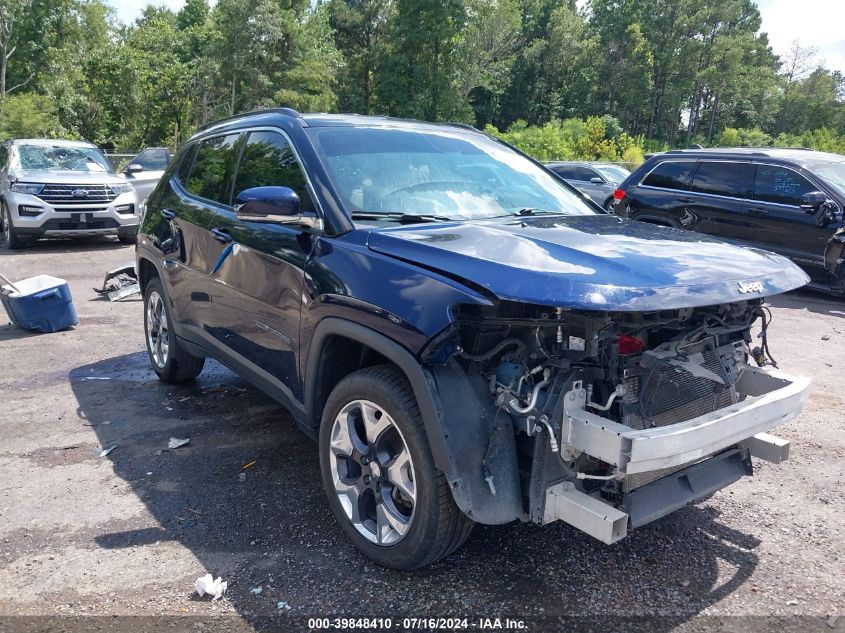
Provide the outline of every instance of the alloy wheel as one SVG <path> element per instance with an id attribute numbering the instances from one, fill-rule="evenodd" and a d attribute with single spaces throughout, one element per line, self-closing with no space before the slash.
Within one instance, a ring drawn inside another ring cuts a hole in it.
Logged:
<path id="1" fill-rule="evenodd" d="M 167 313 L 162 298 L 154 289 L 149 296 L 146 313 L 147 337 L 147 344 L 154 362 L 162 370 L 167 364 L 170 340 Z"/>
<path id="2" fill-rule="evenodd" d="M 407 445 L 393 418 L 380 405 L 364 400 L 355 400 L 344 406 L 336 417 L 331 431 L 330 466 L 335 491 L 347 517 L 358 532 L 369 541 L 380 546 L 391 546 L 402 540 L 408 533 L 413 521 L 416 499 L 416 489 L 413 462 Z"/>

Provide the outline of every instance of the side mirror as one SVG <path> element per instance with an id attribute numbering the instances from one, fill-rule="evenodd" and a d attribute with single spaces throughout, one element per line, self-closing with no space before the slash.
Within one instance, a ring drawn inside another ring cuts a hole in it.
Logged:
<path id="1" fill-rule="evenodd" d="M 594 177 L 590 179 L 590 183 L 595 184 L 604 184 L 605 182 L 604 178 L 598 177 Z"/>
<path id="2" fill-rule="evenodd" d="M 131 163 L 124 169 L 124 173 L 128 174 L 132 174 L 144 171 L 143 166 L 137 163 Z"/>
<path id="3" fill-rule="evenodd" d="M 264 186 L 243 190 L 236 195 L 235 202 L 235 213 L 241 220 L 256 222 L 281 222 L 288 221 L 300 214 L 300 199 L 296 192 L 287 187 L 275 186 Z"/>
<path id="4" fill-rule="evenodd" d="M 826 194 L 820 191 L 812 191 L 802 195 L 800 207 L 805 210 L 808 214 L 816 212 L 828 199 Z"/>

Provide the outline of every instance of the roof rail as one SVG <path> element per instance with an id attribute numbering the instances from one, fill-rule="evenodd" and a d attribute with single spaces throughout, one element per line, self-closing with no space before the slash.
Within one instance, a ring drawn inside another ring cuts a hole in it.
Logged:
<path id="1" fill-rule="evenodd" d="M 455 122 L 449 121 L 444 123 L 447 125 L 462 128 L 476 132 L 483 131 L 469 124 L 461 122 Z"/>
<path id="2" fill-rule="evenodd" d="M 285 107 L 280 107 L 278 108 L 257 108 L 249 111 L 245 111 L 212 121 L 198 128 L 197 132 L 203 131 L 213 126 L 251 114 L 264 113 L 276 113 L 301 119 L 303 118 L 301 114 L 293 108 Z"/>

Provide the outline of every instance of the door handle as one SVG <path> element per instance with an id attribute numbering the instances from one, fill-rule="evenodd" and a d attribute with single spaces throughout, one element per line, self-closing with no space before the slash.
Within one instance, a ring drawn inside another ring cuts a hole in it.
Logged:
<path id="1" fill-rule="evenodd" d="M 211 230 L 212 235 L 214 239 L 222 243 L 228 243 L 233 241 L 232 237 L 226 229 L 216 228 Z"/>
<path id="2" fill-rule="evenodd" d="M 177 214 L 175 210 L 169 209 L 163 209 L 161 212 L 162 216 L 167 220 L 170 221 L 176 218 Z"/>
<path id="3" fill-rule="evenodd" d="M 676 199 L 678 202 L 685 203 L 689 204 L 694 202 L 694 199 L 690 197 L 677 197 Z"/>
<path id="4" fill-rule="evenodd" d="M 747 209 L 749 213 L 758 214 L 768 214 L 769 212 L 767 209 L 758 207 L 752 207 Z"/>

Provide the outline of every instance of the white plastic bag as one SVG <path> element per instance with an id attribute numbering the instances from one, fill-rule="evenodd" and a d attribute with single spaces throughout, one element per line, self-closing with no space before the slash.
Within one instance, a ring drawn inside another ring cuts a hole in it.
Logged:
<path id="1" fill-rule="evenodd" d="M 212 601 L 218 600 L 227 591 L 227 582 L 223 581 L 221 577 L 219 577 L 215 580 L 210 573 L 197 579 L 195 583 L 195 589 L 199 596 L 202 597 L 207 594 L 212 596 Z"/>

